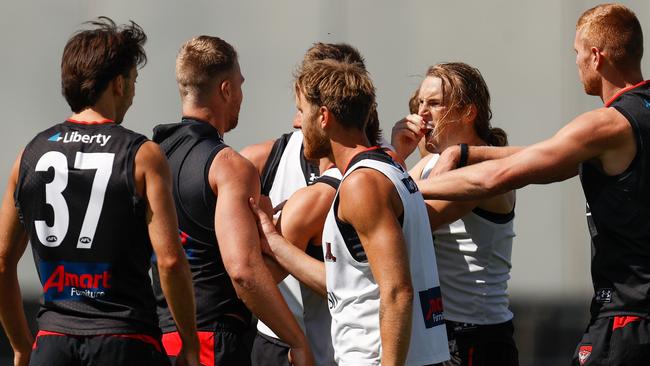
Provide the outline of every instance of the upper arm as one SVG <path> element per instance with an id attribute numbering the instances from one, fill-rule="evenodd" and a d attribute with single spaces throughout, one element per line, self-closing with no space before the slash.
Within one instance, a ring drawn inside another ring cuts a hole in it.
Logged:
<path id="1" fill-rule="evenodd" d="M 241 150 L 240 154 L 251 162 L 261 177 L 262 172 L 275 142 L 275 140 L 269 140 L 258 144 L 250 145 Z"/>
<path id="2" fill-rule="evenodd" d="M 257 173 L 251 162 L 247 160 L 230 148 L 225 148 L 216 155 L 211 165 L 209 173 L 209 180 L 213 190 L 217 195 L 217 199 L 215 211 L 215 229 L 220 252 L 227 269 L 243 260 L 248 260 L 251 253 L 257 252 L 261 254 L 257 227 L 255 219 L 249 207 L 248 201 L 249 197 L 253 197 L 257 203 L 259 199 L 260 185 Z"/>
<path id="3" fill-rule="evenodd" d="M 284 236 L 286 240 L 304 251 L 309 243 L 320 240 L 325 221 L 336 192 L 332 187 L 324 184 L 316 184 L 311 186 L 303 188 L 297 191 L 286 201 L 277 224 L 278 231 Z"/>
<path id="4" fill-rule="evenodd" d="M 358 234 L 367 257 L 374 277 L 379 286 L 390 285 L 411 286 L 408 256 L 401 226 L 398 219 L 404 209 L 400 197 L 391 181 L 380 172 L 373 169 L 359 169 L 348 176 L 341 184 L 339 191 L 339 218 L 352 225 Z"/>
<path id="5" fill-rule="evenodd" d="M 487 164 L 494 165 L 497 171 L 495 178 L 502 183 L 499 191 L 506 191 L 534 183 L 548 183 L 563 180 L 576 175 L 578 171 L 579 164 L 586 161 L 601 159 L 608 152 L 617 151 L 631 142 L 633 138 L 631 127 L 620 113 L 610 108 L 602 108 L 580 115 L 555 134 L 552 138 L 530 146 L 508 157 L 499 160 L 489 161 L 477 165 Z"/>
<path id="6" fill-rule="evenodd" d="M 20 222 L 17 209 L 15 205 L 14 195 L 17 185 L 20 164 L 22 153 L 21 152 L 14 163 L 10 175 L 0 210 L 0 266 L 8 265 L 15 266 L 24 252 L 27 242 L 27 235 L 23 226 Z"/>
<path id="7" fill-rule="evenodd" d="M 178 249 L 180 245 L 178 233 L 178 225 L 175 207 L 172 195 L 171 183 L 172 181 L 170 169 L 166 158 L 158 145 L 148 140 L 140 148 L 135 156 L 136 185 L 147 202 L 147 213 L 148 229 L 153 248 L 159 261 L 166 257 L 178 255 Z"/>

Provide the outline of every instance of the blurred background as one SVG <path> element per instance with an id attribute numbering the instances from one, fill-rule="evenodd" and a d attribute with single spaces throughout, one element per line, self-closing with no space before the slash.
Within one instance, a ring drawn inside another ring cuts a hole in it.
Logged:
<path id="1" fill-rule="evenodd" d="M 146 49 L 150 62 L 140 71 L 134 103 L 125 118 L 125 126 L 150 136 L 153 125 L 179 120 L 180 105 L 174 77 L 175 56 L 181 44 L 196 34 L 219 35 L 239 51 L 239 61 L 245 78 L 243 103 L 237 129 L 226 135 L 226 142 L 238 150 L 246 145 L 277 137 L 288 130 L 295 110 L 292 88 L 292 72 L 313 42 L 347 42 L 361 50 L 377 89 L 379 117 L 388 140 L 393 123 L 408 114 L 408 99 L 418 86 L 428 66 L 443 61 L 464 61 L 480 69 L 492 93 L 493 125 L 507 130 L 511 145 L 526 145 L 549 137 L 578 114 L 603 105 L 599 99 L 585 95 L 577 75 L 573 46 L 575 23 L 580 14 L 598 2 L 574 0 L 516 1 L 445 1 L 321 0 L 231 1 L 197 0 L 183 2 L 170 0 L 111 1 L 65 0 L 49 1 L 11 0 L 0 3 L 0 48 L 2 55 L 0 74 L 0 106 L 6 117 L 0 138 L 0 172 L 4 172 L 0 187 L 4 191 L 8 172 L 19 150 L 38 132 L 69 117 L 70 111 L 60 92 L 59 60 L 68 37 L 86 21 L 105 14 L 120 24 L 132 19 L 143 27 L 149 38 Z M 517 234 L 513 250 L 513 266 L 509 285 L 521 365 L 567 365 L 588 320 L 588 305 L 592 294 L 589 269 L 590 247 L 584 215 L 585 201 L 577 178 L 559 184 L 526 187 L 518 192 L 515 226 Z M 32 321 L 38 304 L 40 288 L 29 248 L 20 263 L 19 274 L 26 308 Z M 650 1 L 622 1 L 636 13 L 644 27 L 650 19 Z M 11 351 L 3 331 L 0 335 L 0 365 L 10 364 Z M 416 161 L 414 156 L 407 161 L 411 167 Z M 649 57 L 642 63 L 647 71 Z"/>

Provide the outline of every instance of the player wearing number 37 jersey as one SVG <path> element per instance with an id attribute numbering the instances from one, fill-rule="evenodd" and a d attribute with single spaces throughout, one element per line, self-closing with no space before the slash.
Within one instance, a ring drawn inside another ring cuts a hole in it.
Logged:
<path id="1" fill-rule="evenodd" d="M 120 28 L 107 18 L 93 23 L 98 28 L 78 33 L 70 39 L 64 51 L 62 65 L 63 92 L 74 113 L 71 118 L 40 133 L 28 144 L 14 166 L 0 213 L 0 316 L 15 353 L 14 365 L 94 365 L 165 365 L 169 362 L 162 348 L 154 295 L 148 272 L 152 254 L 157 256 L 163 284 L 183 339 L 187 364 L 198 365 L 198 353 L 193 296 L 188 265 L 177 236 L 177 225 L 171 194 L 169 169 L 159 148 L 143 136 L 124 128 L 120 124 L 133 99 L 138 66 L 146 60 L 142 45 L 147 37 L 135 23 Z M 27 239 L 31 242 L 35 263 L 43 288 L 43 300 L 38 316 L 39 333 L 33 346 L 20 301 L 15 265 L 25 248 Z"/>

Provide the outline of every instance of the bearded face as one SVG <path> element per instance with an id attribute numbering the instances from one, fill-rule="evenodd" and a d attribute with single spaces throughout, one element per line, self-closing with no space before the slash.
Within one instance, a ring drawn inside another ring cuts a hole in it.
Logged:
<path id="1" fill-rule="evenodd" d="M 304 154 L 307 159 L 314 160 L 329 156 L 331 152 L 331 146 L 329 138 L 319 124 L 320 120 L 319 108 L 316 106 L 309 103 L 300 95 L 298 95 L 297 100 L 298 112 L 301 123 L 300 123 L 304 138 Z"/>

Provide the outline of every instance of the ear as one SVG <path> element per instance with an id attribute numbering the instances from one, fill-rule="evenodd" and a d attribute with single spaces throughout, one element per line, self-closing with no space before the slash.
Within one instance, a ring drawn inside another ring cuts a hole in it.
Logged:
<path id="1" fill-rule="evenodd" d="M 221 94 L 226 101 L 230 100 L 232 96 L 232 84 L 230 80 L 226 79 L 221 82 L 220 87 Z"/>
<path id="2" fill-rule="evenodd" d="M 321 120 L 320 121 L 321 127 L 322 129 L 326 129 L 332 122 L 332 115 L 328 108 L 325 106 L 320 106 L 318 110 L 318 116 Z"/>
<path id="3" fill-rule="evenodd" d="M 477 113 L 477 109 L 475 105 L 473 104 L 469 104 L 465 109 L 465 111 L 462 117 L 463 122 L 466 123 L 474 123 L 472 122 L 476 119 Z"/>
<path id="4" fill-rule="evenodd" d="M 599 49 L 596 47 L 591 47 L 590 50 L 591 59 L 592 65 L 593 65 L 595 70 L 600 70 L 600 69 L 604 63 L 603 52 Z"/>
<path id="5" fill-rule="evenodd" d="M 119 96 L 123 96 L 125 91 L 124 89 L 125 83 L 125 79 L 123 75 L 119 74 L 110 82 L 110 86 L 114 95 Z"/>

